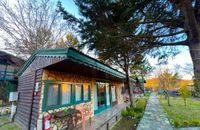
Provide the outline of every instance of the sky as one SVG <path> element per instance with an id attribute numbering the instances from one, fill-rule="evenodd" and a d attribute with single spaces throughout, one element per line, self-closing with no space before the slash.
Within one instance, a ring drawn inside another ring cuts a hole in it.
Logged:
<path id="1" fill-rule="evenodd" d="M 181 53 L 176 56 L 172 58 L 169 58 L 168 63 L 169 64 L 163 65 L 158 65 L 158 61 L 157 58 L 153 58 L 149 56 L 148 57 L 149 63 L 153 66 L 155 67 L 154 71 L 147 75 L 147 78 L 151 78 L 156 76 L 158 71 L 162 70 L 167 69 L 174 71 L 181 70 L 182 69 L 183 71 L 185 64 L 191 64 L 192 66 L 192 63 L 188 48 L 186 47 L 181 47 Z M 63 7 L 65 7 L 65 9 L 73 15 L 77 17 L 80 17 L 78 9 L 73 0 L 61 0 Z M 180 71 L 179 71 L 182 79 L 192 79 L 192 75 L 186 72 Z M 88 53 L 86 48 L 85 50 L 84 48 L 84 53 L 86 53 L 91 56 L 94 57 L 96 56 L 92 53 Z M 4 47 L 3 43 L 0 38 L 0 49 L 1 51 Z M 57 0 L 54 0 L 56 5 Z M 178 64 L 178 69 L 177 67 Z"/>

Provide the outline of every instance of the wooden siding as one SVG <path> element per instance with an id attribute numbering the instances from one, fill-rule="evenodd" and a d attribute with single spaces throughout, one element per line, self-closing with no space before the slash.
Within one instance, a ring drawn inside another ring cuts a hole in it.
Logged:
<path id="1" fill-rule="evenodd" d="M 19 95 L 18 101 L 17 110 L 15 117 L 15 121 L 21 126 L 22 126 L 23 130 L 28 130 L 29 128 L 31 113 L 32 104 L 33 98 L 33 93 L 35 82 L 35 72 L 33 72 L 26 75 L 19 77 L 18 89 Z"/>
<path id="2" fill-rule="evenodd" d="M 36 73 L 35 83 L 39 82 L 37 83 L 41 84 L 39 86 L 39 90 L 38 95 L 33 97 L 33 102 L 32 109 L 31 120 L 30 124 L 31 126 L 30 125 L 31 130 L 35 130 L 34 129 L 37 125 L 37 121 L 39 113 L 38 114 L 39 109 L 39 105 L 41 92 L 42 78 L 42 72 L 44 71 L 40 70 L 37 70 Z"/>
<path id="3" fill-rule="evenodd" d="M 42 57 L 37 56 L 39 57 L 36 57 L 26 70 L 24 72 L 22 75 L 25 75 L 35 71 L 43 68 L 48 66 L 59 62 L 65 59 L 66 58 L 60 57 L 46 57 L 40 56 Z"/>

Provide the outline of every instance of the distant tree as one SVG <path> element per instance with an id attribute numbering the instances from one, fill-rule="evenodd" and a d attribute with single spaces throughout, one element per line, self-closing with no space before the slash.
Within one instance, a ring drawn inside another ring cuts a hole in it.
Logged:
<path id="1" fill-rule="evenodd" d="M 144 77 L 153 70 L 153 68 L 145 58 L 141 63 L 136 65 L 136 64 L 131 65 L 130 70 L 130 77 L 134 79 L 136 79 L 136 86 L 142 90 L 144 93 L 144 84 L 145 80 Z M 141 79 L 143 83 L 140 82 Z"/>
<path id="2" fill-rule="evenodd" d="M 168 106 L 170 106 L 170 99 L 168 91 L 173 89 L 178 86 L 179 81 L 179 77 L 178 73 L 174 73 L 174 74 L 167 69 L 165 70 L 160 74 L 159 73 L 158 79 L 159 77 L 159 83 L 160 87 L 164 90 L 165 95 L 167 99 Z"/>
<path id="3" fill-rule="evenodd" d="M 179 93 L 181 97 L 182 99 L 183 97 L 185 107 L 186 105 L 186 99 L 191 96 L 191 92 L 188 90 L 186 85 L 184 86 L 183 86 L 179 89 Z"/>
<path id="4" fill-rule="evenodd" d="M 79 49 L 79 41 L 77 37 L 72 33 L 68 33 L 65 37 L 61 38 L 59 42 L 56 43 L 56 48 L 65 48 L 70 47 L 74 48 Z"/>
<path id="5" fill-rule="evenodd" d="M 53 2 L 50 0 L 17 0 L 16 2 L 4 0 L 0 0 L 0 28 L 1 34 L 0 32 L 0 37 L 3 41 L 5 43 L 6 49 L 21 56 L 26 57 L 30 55 L 34 50 L 42 48 L 53 48 L 58 40 L 63 37 L 69 29 L 70 23 L 63 20 L 61 15 L 57 12 Z M 8 2 L 13 2 L 12 4 Z"/>
<path id="6" fill-rule="evenodd" d="M 133 77 L 139 77 L 144 78 L 144 76 L 151 72 L 153 69 L 153 68 L 145 58 L 141 63 L 142 64 L 135 65 L 131 65 L 130 69 L 130 73 L 131 77 L 135 78 Z"/>

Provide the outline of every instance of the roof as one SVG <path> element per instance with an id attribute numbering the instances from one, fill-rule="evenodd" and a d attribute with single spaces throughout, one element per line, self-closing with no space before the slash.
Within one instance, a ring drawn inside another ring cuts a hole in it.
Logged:
<path id="1" fill-rule="evenodd" d="M 119 78 L 125 78 L 125 74 L 97 60 L 75 49 L 71 48 L 61 48 L 59 49 L 55 49 L 37 50 L 35 51 L 26 62 L 23 67 L 19 70 L 18 74 L 21 75 L 29 66 L 37 56 L 52 57 L 62 57 L 77 63 L 80 64 L 82 64 L 86 66 L 91 67 L 109 74 Z"/>
<path id="2" fill-rule="evenodd" d="M 23 65 L 24 61 L 24 60 L 20 58 L 6 52 L 2 51 L 0 51 L 0 64 L 14 65 L 22 67 L 21 66 Z"/>

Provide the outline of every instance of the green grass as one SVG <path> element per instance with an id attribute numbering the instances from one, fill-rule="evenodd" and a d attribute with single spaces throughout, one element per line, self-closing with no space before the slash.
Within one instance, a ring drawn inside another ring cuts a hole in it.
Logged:
<path id="1" fill-rule="evenodd" d="M 8 116 L 0 116 L 0 130 L 21 130 L 21 128 L 20 128 L 14 123 L 9 121 L 9 120 Z"/>
<path id="2" fill-rule="evenodd" d="M 122 117 L 120 121 L 111 129 L 114 130 L 136 130 L 136 124 L 137 124 L 136 120 L 132 119 L 127 119 L 129 118 Z"/>
<path id="3" fill-rule="evenodd" d="M 179 98 L 172 98 L 171 96 L 170 101 L 171 106 L 168 106 L 167 104 L 167 100 L 166 100 L 163 98 L 159 98 L 160 103 L 162 106 L 164 110 L 167 114 L 171 124 L 175 127 L 179 127 L 196 126 L 200 126 L 200 101 L 192 99 L 187 99 L 187 106 L 184 106 L 184 102 L 183 99 Z"/>
<path id="4" fill-rule="evenodd" d="M 111 129 L 114 130 L 136 130 L 137 127 L 143 115 L 143 111 L 144 112 L 147 101 L 147 98 L 143 98 L 145 97 L 138 99 L 137 103 L 136 103 L 135 107 L 128 107 L 127 110 L 123 110 L 122 113 L 122 117 L 120 121 Z"/>

